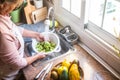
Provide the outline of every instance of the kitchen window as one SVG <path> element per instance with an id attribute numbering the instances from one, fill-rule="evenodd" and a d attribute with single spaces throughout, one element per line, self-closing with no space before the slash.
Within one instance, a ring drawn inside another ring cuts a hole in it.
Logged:
<path id="1" fill-rule="evenodd" d="M 98 61 L 110 71 L 118 77 L 120 76 L 119 73 L 120 75 L 120 0 L 57 0 L 56 7 L 57 7 L 56 10 L 57 17 L 64 27 L 65 26 L 69 24 L 74 31 L 80 36 L 80 40 L 86 47 L 83 46 L 84 49 Z M 75 12 L 76 11 L 78 12 Z M 89 49 L 91 50 L 88 50 Z"/>
<path id="2" fill-rule="evenodd" d="M 85 25 L 84 27 L 86 32 L 90 34 L 91 34 L 94 39 L 98 44 L 96 45 L 101 45 L 95 48 L 99 48 L 97 49 L 102 48 L 104 49 L 100 49 L 102 50 L 106 50 L 106 52 L 102 51 L 103 52 L 99 52 L 100 50 L 94 50 L 97 54 L 99 56 L 108 64 L 113 68 L 120 73 L 119 67 L 116 66 L 120 65 L 120 14 L 119 16 L 120 12 L 120 0 L 87 0 L 86 3 L 85 10 L 86 8 L 85 15 L 86 13 L 85 18 Z"/>
<path id="3" fill-rule="evenodd" d="M 89 0 L 89 4 L 88 2 L 89 8 L 88 7 L 89 11 L 87 18 L 88 17 L 86 24 L 87 24 L 86 29 L 88 29 L 93 33 L 102 39 L 106 42 L 112 47 L 116 50 L 116 54 L 114 55 L 118 55 L 116 56 L 120 57 L 120 51 L 119 53 L 120 49 L 120 14 L 119 16 L 120 12 L 120 2 L 119 2 L 115 0 Z"/>
<path id="4" fill-rule="evenodd" d="M 80 14 L 81 10 L 81 0 L 62 0 L 62 7 L 67 10 L 72 14 L 73 14 L 78 17 L 80 18 L 81 12 Z"/>

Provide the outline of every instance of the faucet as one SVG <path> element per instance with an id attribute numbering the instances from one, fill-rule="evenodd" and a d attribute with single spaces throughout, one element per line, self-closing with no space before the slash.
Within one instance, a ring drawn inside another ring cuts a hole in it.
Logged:
<path id="1" fill-rule="evenodd" d="M 48 14 L 46 18 L 45 23 L 47 26 L 50 26 L 50 16 L 52 19 L 52 26 L 51 30 L 54 30 L 55 23 L 54 18 L 54 11 L 53 7 L 50 7 L 48 11 Z M 53 15 L 50 15 L 51 14 Z M 48 30 L 48 29 L 47 28 L 47 30 Z"/>
<path id="2" fill-rule="evenodd" d="M 50 7 L 48 11 L 47 19 L 48 18 L 49 19 L 51 11 L 53 11 L 52 13 L 53 13 L 52 17 L 53 15 L 54 17 L 54 10 L 53 7 Z"/>

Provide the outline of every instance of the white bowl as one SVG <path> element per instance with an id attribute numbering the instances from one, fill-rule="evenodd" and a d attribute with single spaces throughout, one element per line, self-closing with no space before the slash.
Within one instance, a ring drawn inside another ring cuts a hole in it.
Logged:
<path id="1" fill-rule="evenodd" d="M 45 54 L 50 54 L 54 52 L 59 52 L 61 50 L 60 41 L 60 40 L 57 34 L 50 32 L 42 32 L 44 33 L 40 33 L 44 36 L 48 35 L 46 36 L 48 36 L 50 41 L 55 43 L 56 45 L 56 47 L 51 51 L 43 53 Z M 39 53 L 39 51 L 37 51 L 36 46 L 39 41 L 35 40 L 37 39 L 32 39 L 32 46 L 33 50 L 37 53 Z"/>

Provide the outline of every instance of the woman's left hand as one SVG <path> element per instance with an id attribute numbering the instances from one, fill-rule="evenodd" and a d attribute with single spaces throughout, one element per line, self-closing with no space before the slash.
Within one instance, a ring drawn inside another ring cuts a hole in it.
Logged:
<path id="1" fill-rule="evenodd" d="M 43 53 L 45 52 L 39 52 L 41 53 L 37 53 L 38 59 L 42 59 L 43 58 L 47 56 Z"/>

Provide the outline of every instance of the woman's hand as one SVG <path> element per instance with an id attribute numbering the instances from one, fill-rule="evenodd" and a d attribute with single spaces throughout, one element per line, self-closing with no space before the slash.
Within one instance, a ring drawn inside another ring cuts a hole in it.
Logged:
<path id="1" fill-rule="evenodd" d="M 39 41 L 44 41 L 44 36 L 42 34 L 38 33 L 37 32 L 35 36 L 37 36 L 35 38 Z"/>
<path id="2" fill-rule="evenodd" d="M 44 36 L 38 32 L 32 31 L 25 29 L 23 31 L 23 35 L 21 36 L 25 37 L 34 38 L 38 40 L 39 41 L 44 41 Z"/>
<path id="3" fill-rule="evenodd" d="M 37 53 L 38 59 L 41 59 L 47 56 L 45 54 L 41 52 L 42 53 Z"/>

